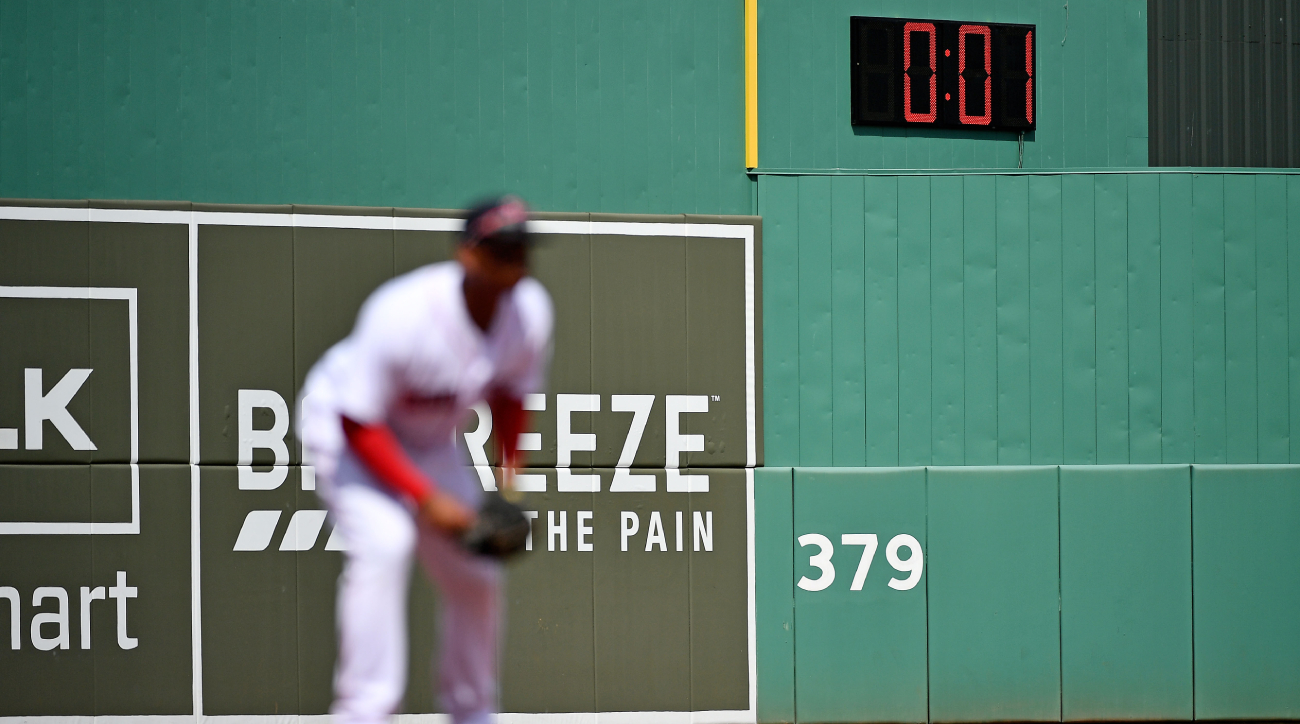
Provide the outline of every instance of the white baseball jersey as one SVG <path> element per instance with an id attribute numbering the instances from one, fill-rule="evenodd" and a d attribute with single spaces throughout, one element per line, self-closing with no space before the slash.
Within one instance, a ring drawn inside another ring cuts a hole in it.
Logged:
<path id="1" fill-rule="evenodd" d="M 328 410 L 363 424 L 386 423 L 409 451 L 425 450 L 449 443 L 470 407 L 483 400 L 493 388 L 520 397 L 541 390 L 549 360 L 553 313 L 551 300 L 541 283 L 526 277 L 499 299 L 489 330 L 483 332 L 470 317 L 463 295 L 463 269 L 454 261 L 426 266 L 395 278 L 378 288 L 364 304 L 352 333 L 323 356 L 306 380 L 300 432 L 308 446 L 319 440 L 317 455 L 342 442 L 342 435 L 332 435 L 337 419 L 321 425 L 318 418 Z M 322 427 L 321 435 L 310 435 L 313 427 Z"/>
<path id="2" fill-rule="evenodd" d="M 307 376 L 300 405 L 299 433 L 322 482 L 320 490 L 345 544 L 345 562 L 338 589 L 339 654 L 332 711 L 336 724 L 378 724 L 395 711 L 405 688 L 407 579 L 414 550 L 440 589 L 441 643 L 440 687 L 442 701 L 455 722 L 488 722 L 495 705 L 502 571 L 498 562 L 471 555 L 449 539 L 417 524 L 406 503 L 379 485 L 347 449 L 339 418 L 340 414 L 363 424 L 385 423 L 393 430 L 416 465 L 445 492 L 474 508 L 484 490 L 470 474 L 454 435 L 467 410 L 496 388 L 518 397 L 541 390 L 549 357 L 553 312 L 548 294 L 538 282 L 526 277 L 500 299 L 486 333 L 471 320 L 463 295 L 464 270 L 455 262 L 430 265 L 391 280 L 375 291 L 363 306 L 352 334 L 328 351 Z"/>

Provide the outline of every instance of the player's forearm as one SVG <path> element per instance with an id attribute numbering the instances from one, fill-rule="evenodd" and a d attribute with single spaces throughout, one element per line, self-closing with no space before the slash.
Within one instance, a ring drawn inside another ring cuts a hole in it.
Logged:
<path id="1" fill-rule="evenodd" d="M 342 421 L 343 430 L 350 448 L 372 474 L 391 489 L 410 498 L 417 504 L 421 504 L 435 492 L 436 486 L 414 464 L 407 455 L 391 429 L 384 424 L 363 425 L 343 416 Z"/>

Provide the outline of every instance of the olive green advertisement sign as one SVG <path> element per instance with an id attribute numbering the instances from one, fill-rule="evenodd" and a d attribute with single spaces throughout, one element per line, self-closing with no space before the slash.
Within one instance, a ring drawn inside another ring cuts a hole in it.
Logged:
<path id="1" fill-rule="evenodd" d="M 361 302 L 391 276 L 450 257 L 460 223 L 450 212 L 359 208 L 170 206 L 15 202 L 0 205 L 0 622 L 0 716 L 287 716 L 327 714 L 334 661 L 334 589 L 345 546 L 315 494 L 315 476 L 292 434 L 295 395 L 315 359 L 350 330 Z M 762 464 L 759 264 L 761 232 L 757 218 L 572 214 L 538 217 L 534 271 L 556 302 L 555 352 L 547 390 L 526 400 L 532 426 L 521 439 L 531 466 L 517 479 L 532 526 L 529 554 L 509 565 L 507 633 L 502 668 L 502 709 L 516 721 L 561 721 L 566 714 L 618 712 L 629 721 L 754 721 L 753 468 Z M 417 575 L 411 589 L 410 675 L 404 714 L 438 713 L 433 688 L 437 592 Z M 497 487 L 490 413 L 481 408 L 464 425 L 465 448 L 485 489 Z"/>

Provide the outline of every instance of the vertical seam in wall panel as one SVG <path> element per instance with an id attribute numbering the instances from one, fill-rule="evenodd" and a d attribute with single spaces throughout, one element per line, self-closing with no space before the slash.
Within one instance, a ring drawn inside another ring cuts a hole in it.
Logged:
<path id="1" fill-rule="evenodd" d="M 1162 330 L 1164 326 L 1163 309 L 1163 271 L 1164 267 L 1163 256 L 1164 249 L 1163 236 L 1163 216 L 1161 208 L 1163 177 L 1156 176 L 1156 226 L 1157 262 L 1155 270 L 1157 281 L 1157 306 L 1155 312 L 1158 320 L 1155 331 L 1157 341 L 1156 348 L 1159 353 L 1158 368 L 1161 374 L 1161 381 L 1157 388 L 1160 398 L 1157 434 L 1159 443 L 1159 461 L 1164 463 L 1164 379 L 1164 354 Z"/>
<path id="2" fill-rule="evenodd" d="M 834 290 L 835 268 L 835 252 L 834 248 L 835 228 L 835 221 L 834 188 L 836 179 L 831 179 L 828 190 L 828 237 L 826 241 L 829 248 L 829 287 L 830 297 L 829 306 L 831 314 L 829 326 L 830 337 L 829 341 L 831 377 L 829 381 L 830 393 L 830 411 L 831 415 L 829 449 L 829 455 L 824 464 L 835 466 L 835 430 L 838 420 L 835 412 L 837 395 L 836 395 L 835 334 L 835 297 Z"/>
<path id="3" fill-rule="evenodd" d="M 1289 402 L 1291 398 L 1290 352 L 1289 348 L 1290 330 L 1292 321 L 1290 317 L 1290 285 L 1289 272 L 1291 263 L 1290 254 L 1290 228 L 1291 220 L 1289 216 L 1289 183 L 1283 182 L 1282 187 L 1282 219 L 1283 239 L 1281 244 L 1283 251 L 1284 260 L 1283 273 L 1287 279 L 1285 286 L 1288 294 L 1288 303 L 1283 310 L 1286 320 L 1285 328 L 1287 333 L 1284 345 L 1287 349 L 1287 373 L 1285 378 L 1287 382 L 1287 393 L 1285 399 Z M 1291 463 L 1290 450 L 1293 436 L 1296 432 L 1291 427 L 1291 415 L 1288 410 L 1287 421 L 1287 436 L 1286 461 Z"/>
<path id="4" fill-rule="evenodd" d="M 1034 463 L 1034 431 L 1035 427 L 1034 410 L 1035 409 L 1033 376 L 1034 364 L 1034 331 L 1033 314 L 1034 295 L 1033 272 L 1034 226 L 1031 220 L 1033 215 L 1032 189 L 1026 177 L 1025 233 L 1026 231 L 1025 260 L 1026 268 L 1025 275 L 1026 287 L 1025 291 L 1026 311 L 1025 315 L 1026 327 L 1026 363 L 1028 374 L 1024 382 L 1027 386 L 1028 407 L 1027 411 L 1029 420 L 1026 442 L 1027 450 L 1027 463 Z"/>
<path id="5" fill-rule="evenodd" d="M 1191 403 L 1191 425 L 1190 458 L 1193 463 L 1198 460 L 1198 446 L 1199 438 L 1197 404 L 1197 383 L 1196 364 L 1198 343 L 1197 336 L 1197 312 L 1196 308 L 1197 298 L 1197 260 L 1194 221 L 1194 215 L 1190 254 L 1191 279 L 1190 284 L 1189 307 L 1192 320 L 1191 347 L 1190 353 Z M 1196 206 L 1196 182 L 1197 174 L 1189 174 L 1189 195 L 1193 212 Z"/>
<path id="6" fill-rule="evenodd" d="M 1224 371 L 1223 378 L 1223 391 L 1225 422 L 1229 403 L 1228 388 L 1229 375 L 1227 362 L 1228 298 L 1227 253 L 1228 243 L 1226 207 L 1226 185 L 1220 185 L 1220 194 L 1218 200 L 1220 206 L 1219 217 L 1222 223 L 1224 240 L 1221 253 L 1220 266 L 1223 271 L 1223 302 L 1221 310 L 1223 318 L 1223 342 L 1221 364 Z M 1228 463 L 1234 462 L 1230 459 L 1231 452 L 1228 445 L 1229 437 L 1225 431 L 1225 435 L 1223 447 L 1223 462 Z"/>
<path id="7" fill-rule="evenodd" d="M 862 459 L 863 465 L 867 465 L 869 461 L 868 454 L 869 446 L 868 425 L 865 408 L 869 403 L 867 396 L 867 375 L 865 362 L 867 358 L 867 335 L 865 331 L 866 315 L 866 307 L 868 300 L 864 284 L 863 289 L 863 315 L 862 320 L 864 328 L 862 338 L 863 343 L 862 352 L 864 362 L 863 371 L 863 425 Z M 863 234 L 861 239 L 863 250 L 863 276 L 865 281 L 867 274 L 866 264 L 867 230 L 865 217 L 866 211 L 865 199 L 866 189 L 865 179 L 862 185 L 861 208 Z"/>
<path id="8" fill-rule="evenodd" d="M 791 468 L 790 530 L 791 534 L 791 578 L 787 583 L 791 586 L 790 603 L 791 607 L 789 612 L 791 625 L 791 688 L 792 694 L 791 707 L 791 718 L 793 722 L 798 722 L 798 693 L 797 654 L 798 646 L 797 642 L 798 630 L 796 614 L 796 601 L 794 587 L 795 558 L 794 553 L 797 541 L 795 523 L 795 480 L 796 468 Z"/>
<path id="9" fill-rule="evenodd" d="M 1189 554 L 1192 562 L 1189 567 L 1191 591 L 1191 633 L 1192 637 L 1191 656 L 1192 696 L 1192 719 L 1196 721 L 1196 655 L 1195 576 L 1195 497 L 1194 493 L 1195 483 L 1195 465 L 1189 465 Z"/>
<path id="10" fill-rule="evenodd" d="M 198 322 L 198 229 L 192 215 L 188 226 L 189 278 L 189 365 L 190 441 L 189 468 L 191 488 L 190 534 L 191 556 L 191 663 L 192 714 L 196 717 L 203 717 L 201 581 L 201 480 L 199 467 L 201 447 L 199 433 Z"/>
<path id="11" fill-rule="evenodd" d="M 1255 457 L 1251 463 L 1260 463 L 1260 438 L 1265 437 L 1260 425 L 1260 184 L 1257 177 L 1251 177 L 1251 207 L 1253 214 L 1251 221 L 1251 251 L 1255 257 L 1255 262 L 1252 266 L 1251 272 L 1255 278 L 1255 350 L 1255 402 Z M 1271 143 L 1266 133 L 1265 139 L 1266 149 L 1271 148 Z M 1268 118 L 1268 110 L 1265 110 L 1265 118 Z M 1265 52 L 1269 49 L 1265 46 Z"/>
<path id="12" fill-rule="evenodd" d="M 1097 210 L 1097 198 L 1096 175 L 1091 178 L 1092 212 L 1093 290 L 1093 378 L 1094 382 L 1093 401 L 1094 411 L 1099 406 L 1100 353 L 1099 346 L 1099 311 L 1101 291 L 1098 269 L 1096 220 Z M 1093 436 L 1093 463 L 1101 464 L 1101 415 L 1094 412 Z"/>
<path id="13" fill-rule="evenodd" d="M 925 578 L 926 624 L 926 668 L 927 672 L 926 683 L 926 723 L 931 721 L 930 703 L 931 699 L 930 688 L 930 661 L 929 598 L 928 583 L 929 577 L 928 574 Z M 930 545 L 928 518 L 929 511 L 928 490 L 928 476 L 931 469 L 927 466 L 924 470 L 924 529 L 925 541 L 924 548 L 928 549 Z M 923 566 L 925 561 L 923 557 Z"/>
<path id="14" fill-rule="evenodd" d="M 600 698 L 598 669 L 599 655 L 599 630 L 596 624 L 597 607 L 595 579 L 595 567 L 593 561 L 592 572 L 592 586 L 590 599 L 593 613 L 592 630 L 592 645 L 591 649 L 593 666 L 592 675 L 593 709 L 599 709 Z M 594 276 L 594 262 L 591 251 L 592 245 L 592 237 L 589 224 L 585 236 L 588 273 L 589 277 L 588 282 L 589 297 L 588 302 L 588 330 L 596 328 L 594 296 L 596 286 Z M 594 345 L 591 344 L 589 331 L 588 344 L 588 369 L 587 392 L 591 390 L 592 371 L 595 366 L 595 356 Z M 597 477 L 597 487 L 599 489 L 599 477 Z M 556 402 L 558 409 L 558 396 Z M 591 218 L 588 214 L 587 221 Z"/>
<path id="15" fill-rule="evenodd" d="M 1060 381 L 1061 412 L 1060 417 L 1061 439 L 1060 459 L 1063 463 L 1066 459 L 1067 442 L 1065 433 L 1066 403 L 1066 363 L 1065 340 L 1066 331 L 1065 256 L 1065 224 L 1064 220 L 1066 199 L 1066 185 L 1063 179 L 1059 179 L 1060 197 L 1060 209 L 1058 215 L 1058 222 L 1060 227 L 1059 242 L 1061 250 L 1057 289 L 1061 302 L 1059 311 L 1060 317 L 1060 337 L 1057 341 L 1060 347 L 1060 355 L 1062 370 Z"/>
<path id="16" fill-rule="evenodd" d="M 998 219 L 998 185 L 995 178 L 992 185 L 993 193 L 993 227 L 992 231 L 993 249 L 993 269 L 994 273 L 993 284 L 994 313 L 993 322 L 993 353 L 992 357 L 994 372 L 993 398 L 994 402 L 993 419 L 994 437 L 993 460 L 995 464 L 1001 464 L 1001 449 L 1002 431 L 1000 427 L 1000 377 L 1001 369 L 998 363 L 1000 358 L 1000 336 L 998 332 L 998 272 L 999 268 Z"/>
<path id="17" fill-rule="evenodd" d="M 1057 581 L 1058 585 L 1058 719 L 1064 721 L 1063 701 L 1064 695 L 1063 673 L 1064 667 L 1062 582 L 1061 555 L 1061 466 L 1057 465 L 1056 470 L 1057 498 L 1058 559 Z"/>
<path id="18" fill-rule="evenodd" d="M 1134 432 L 1132 409 L 1132 392 L 1131 375 L 1133 350 L 1131 339 L 1128 339 L 1128 331 L 1132 323 L 1132 311 L 1130 301 L 1132 299 L 1131 278 L 1128 271 L 1131 267 L 1131 248 L 1133 240 L 1130 228 L 1132 214 L 1130 206 L 1131 188 L 1128 176 L 1121 176 L 1124 180 L 1125 247 L 1124 272 L 1125 289 L 1123 297 L 1125 304 L 1125 347 L 1126 357 L 1125 361 L 1126 381 L 1124 388 L 1126 394 L 1125 415 L 1126 432 L 1125 463 L 1131 463 Z"/>

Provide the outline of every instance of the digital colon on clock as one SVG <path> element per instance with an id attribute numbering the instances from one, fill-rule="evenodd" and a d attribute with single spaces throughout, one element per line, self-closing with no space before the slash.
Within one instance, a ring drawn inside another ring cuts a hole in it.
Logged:
<path id="1" fill-rule="evenodd" d="M 1033 25 L 967 23 L 950 21 L 865 17 L 851 17 L 852 124 L 857 125 L 882 125 L 1027 131 L 1035 129 L 1035 29 Z"/>

